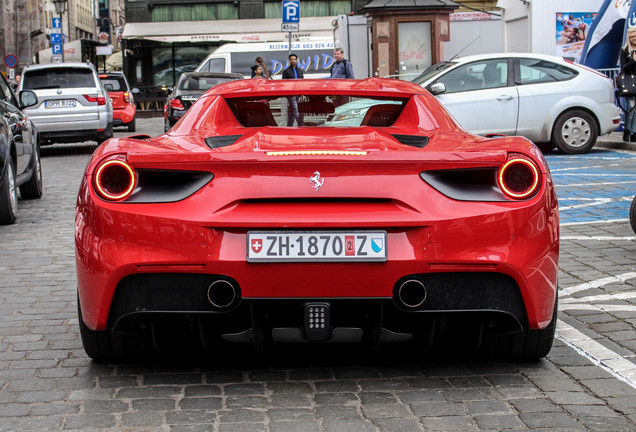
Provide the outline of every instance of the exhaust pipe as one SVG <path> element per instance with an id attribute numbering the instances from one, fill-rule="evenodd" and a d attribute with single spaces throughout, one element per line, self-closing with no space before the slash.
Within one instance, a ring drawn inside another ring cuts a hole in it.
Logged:
<path id="1" fill-rule="evenodd" d="M 407 308 L 417 308 L 423 304 L 427 297 L 427 292 L 426 288 L 422 282 L 416 279 L 410 279 L 401 284 L 397 292 L 397 296 L 400 303 Z"/>
<path id="2" fill-rule="evenodd" d="M 233 304 L 237 297 L 237 291 L 233 284 L 226 280 L 216 280 L 208 287 L 207 294 L 208 301 L 215 307 L 221 309 L 227 308 Z"/>

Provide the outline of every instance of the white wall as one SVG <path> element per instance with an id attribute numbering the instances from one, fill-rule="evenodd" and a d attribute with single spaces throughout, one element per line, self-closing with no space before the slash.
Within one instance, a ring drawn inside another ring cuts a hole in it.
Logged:
<path id="1" fill-rule="evenodd" d="M 459 54 L 458 56 L 462 56 L 498 52 L 504 51 L 504 47 L 502 35 L 502 21 L 498 19 L 497 20 L 479 21 L 450 21 L 450 41 L 443 44 L 443 56 L 444 60 L 448 60 Z"/>

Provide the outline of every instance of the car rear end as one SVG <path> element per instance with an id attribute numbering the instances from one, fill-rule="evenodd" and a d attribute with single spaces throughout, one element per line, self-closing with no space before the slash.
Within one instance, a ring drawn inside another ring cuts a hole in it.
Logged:
<path id="1" fill-rule="evenodd" d="M 112 106 L 106 92 L 101 84 L 93 67 L 83 63 L 60 63 L 60 64 L 28 66 L 23 72 L 20 90 L 33 90 L 38 98 L 38 104 L 25 109 L 38 131 L 41 143 L 45 144 L 55 142 L 77 142 L 87 140 L 101 141 L 112 136 Z"/>
<path id="2" fill-rule="evenodd" d="M 192 110 L 171 133 L 151 140 L 114 139 L 94 153 L 80 189 L 76 217 L 77 268 L 83 339 L 96 341 L 114 334 L 153 336 L 153 344 L 164 336 L 193 339 L 211 351 L 228 342 L 251 343 L 260 348 L 270 343 L 361 343 L 367 346 L 405 342 L 426 351 L 443 342 L 463 349 L 489 345 L 490 335 L 505 336 L 497 350 L 514 358 L 537 358 L 548 353 L 554 334 L 559 245 L 557 200 L 548 168 L 538 149 L 523 137 L 488 139 L 467 135 L 441 110 L 423 111 L 427 95 L 404 99 L 383 97 L 365 125 L 358 127 L 277 127 L 256 109 L 264 104 L 259 95 L 250 100 L 207 96 L 195 106 L 211 116 L 204 121 Z M 89 355 L 100 358 L 112 355 L 88 344 Z M 399 118 L 390 102 L 401 102 Z"/>
<path id="3" fill-rule="evenodd" d="M 129 132 L 134 132 L 136 129 L 136 108 L 132 92 L 125 77 L 122 73 L 100 73 L 99 78 L 107 91 L 113 107 L 113 127 L 127 127 Z"/>
<path id="4" fill-rule="evenodd" d="M 621 113 L 619 108 L 616 104 L 615 89 L 613 80 L 598 71 L 583 65 L 564 60 L 568 65 L 581 71 L 580 75 L 577 78 L 580 84 L 579 91 L 585 89 L 585 93 L 598 105 L 593 108 L 593 113 L 598 120 L 599 132 L 599 136 L 603 135 L 616 131 L 620 125 Z"/>

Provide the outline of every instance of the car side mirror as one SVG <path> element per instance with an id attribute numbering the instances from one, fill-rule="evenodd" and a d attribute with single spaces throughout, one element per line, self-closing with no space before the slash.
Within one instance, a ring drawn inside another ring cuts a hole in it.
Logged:
<path id="1" fill-rule="evenodd" d="M 36 94 L 32 91 L 28 90 L 24 90 L 20 92 L 19 97 L 21 108 L 24 108 L 36 105 L 38 101 Z"/>
<path id="2" fill-rule="evenodd" d="M 436 95 L 441 94 L 446 92 L 446 88 L 444 83 L 435 83 L 430 86 L 429 91 L 431 94 Z"/>

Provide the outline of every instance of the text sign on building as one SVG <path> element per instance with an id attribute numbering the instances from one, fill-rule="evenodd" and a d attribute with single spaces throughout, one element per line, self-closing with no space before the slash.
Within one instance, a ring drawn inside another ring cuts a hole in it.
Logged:
<path id="1" fill-rule="evenodd" d="M 300 16 L 300 0 L 284 0 L 282 3 L 282 13 L 283 23 L 298 23 Z"/>

